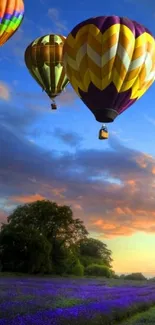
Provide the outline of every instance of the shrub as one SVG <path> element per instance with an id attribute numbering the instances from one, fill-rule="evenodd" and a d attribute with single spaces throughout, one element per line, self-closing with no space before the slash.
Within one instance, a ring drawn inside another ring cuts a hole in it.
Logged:
<path id="1" fill-rule="evenodd" d="M 78 260 L 72 269 L 71 273 L 74 275 L 79 276 L 83 276 L 84 274 L 84 268 L 82 264 L 81 264 L 79 260 Z"/>
<path id="2" fill-rule="evenodd" d="M 125 278 L 123 279 L 130 280 L 138 280 L 136 281 L 143 280 L 147 280 L 143 274 L 141 273 L 132 273 L 123 277 Z"/>
<path id="3" fill-rule="evenodd" d="M 84 255 L 82 256 L 83 255 L 79 256 L 80 261 L 83 266 L 86 267 L 89 265 L 95 264 L 98 265 L 104 265 L 103 260 L 102 260 L 99 258 L 92 257 L 90 256 Z"/>
<path id="4" fill-rule="evenodd" d="M 109 278 L 111 277 L 111 271 L 107 266 L 95 264 L 92 264 L 88 266 L 85 269 L 85 273 L 86 275 L 97 276 L 103 276 Z"/>

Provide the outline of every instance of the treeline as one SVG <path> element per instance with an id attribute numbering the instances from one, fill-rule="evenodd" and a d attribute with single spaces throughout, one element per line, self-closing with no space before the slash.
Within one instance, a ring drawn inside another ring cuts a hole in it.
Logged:
<path id="1" fill-rule="evenodd" d="M 71 275 L 84 276 L 82 275 L 95 276 L 103 276 L 109 278 L 113 278 L 125 280 L 146 280 L 142 273 L 135 273 L 120 276 L 116 275 L 112 268 L 112 252 L 108 248 L 106 244 L 99 240 L 89 237 L 89 234 L 82 220 L 73 217 L 73 213 L 70 207 L 66 205 L 62 206 L 48 200 L 43 200 L 19 206 L 13 212 L 7 219 L 7 223 L 2 225 L 0 232 L 0 272 L 10 272 L 36 274 Z"/>
<path id="2" fill-rule="evenodd" d="M 40 200 L 32 203 L 17 207 L 11 215 L 7 219 L 7 224 L 3 224 L 0 231 L 0 268 L 1 272 L 15 272 L 35 274 L 40 273 L 45 274 L 72 275 L 76 275 L 80 276 L 87 275 L 104 276 L 109 278 L 115 276 L 112 266 L 112 253 L 103 242 L 89 237 L 88 232 L 83 222 L 79 219 L 74 218 L 71 208 L 65 205 L 61 206 L 48 200 Z"/>

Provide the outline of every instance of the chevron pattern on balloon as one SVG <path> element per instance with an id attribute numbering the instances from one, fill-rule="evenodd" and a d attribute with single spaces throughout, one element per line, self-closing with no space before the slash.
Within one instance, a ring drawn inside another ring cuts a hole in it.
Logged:
<path id="1" fill-rule="evenodd" d="M 88 24 L 79 29 L 75 37 L 70 33 L 64 45 L 64 61 L 68 77 L 76 92 L 80 97 L 79 89 L 87 93 L 90 83 L 93 83 L 99 90 L 103 90 L 112 83 L 113 83 L 119 93 L 131 89 L 131 99 L 139 98 L 143 95 L 153 82 L 155 78 L 155 39 L 148 33 L 146 31 L 137 37 L 133 33 L 126 25 L 118 24 L 113 25 L 104 32 L 102 33 L 99 28 L 92 24 Z"/>

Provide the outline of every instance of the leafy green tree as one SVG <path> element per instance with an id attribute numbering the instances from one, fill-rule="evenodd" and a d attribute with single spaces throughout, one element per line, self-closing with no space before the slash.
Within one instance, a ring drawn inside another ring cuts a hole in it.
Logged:
<path id="1" fill-rule="evenodd" d="M 17 227 L 13 227 L 13 226 L 9 224 L 3 226 L 0 235 L 1 258 L 2 268 L 3 271 L 12 271 L 25 272 L 36 273 L 40 272 L 49 273 L 52 269 L 52 265 L 50 255 L 52 247 L 45 237 L 40 234 L 37 229 L 33 230 L 19 225 Z"/>
<path id="2" fill-rule="evenodd" d="M 59 246 L 65 244 L 69 246 L 75 243 L 79 240 L 84 239 L 88 234 L 88 233 L 83 223 L 80 219 L 73 219 L 73 213 L 70 207 L 65 205 L 63 206 L 58 205 L 54 202 L 47 200 L 39 200 L 41 201 L 36 201 L 32 203 L 26 204 L 22 206 L 18 206 L 14 211 L 8 218 L 8 223 L 16 226 L 19 225 L 27 226 L 28 225 L 33 229 L 37 229 L 49 239 L 55 242 L 58 238 L 59 242 Z"/>
<path id="3" fill-rule="evenodd" d="M 3 269 L 10 271 L 16 270 L 21 271 L 42 272 L 40 271 L 48 272 L 52 268 L 56 273 L 60 274 L 64 273 L 67 268 L 65 266 L 67 260 L 68 262 L 70 252 L 74 250 L 74 254 L 76 257 L 75 244 L 80 241 L 85 239 L 87 237 L 88 233 L 83 223 L 80 219 L 74 219 L 72 211 L 70 207 L 57 205 L 56 203 L 48 200 L 42 200 L 20 206 L 19 205 L 8 218 L 8 224 L 2 226 L 0 237 L 0 244 L 1 258 L 3 265 Z"/>
<path id="4" fill-rule="evenodd" d="M 91 238 L 85 238 L 79 242 L 79 257 L 81 262 L 85 267 L 91 264 L 105 265 L 106 266 L 110 268 L 111 268 L 111 264 L 113 260 L 112 260 L 111 256 L 112 254 L 111 250 L 108 249 L 106 244 L 99 240 Z"/>

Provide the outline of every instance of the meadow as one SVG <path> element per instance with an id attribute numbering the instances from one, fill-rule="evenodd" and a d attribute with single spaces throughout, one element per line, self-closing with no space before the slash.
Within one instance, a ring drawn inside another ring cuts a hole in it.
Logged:
<path id="1" fill-rule="evenodd" d="M 155 308 L 150 308 L 155 305 L 155 283 L 147 281 L 143 281 L 111 280 L 90 278 L 71 278 L 62 278 L 18 277 L 0 276 L 0 325 L 80 325 L 108 325 L 117 324 L 128 325 L 155 324 Z"/>

